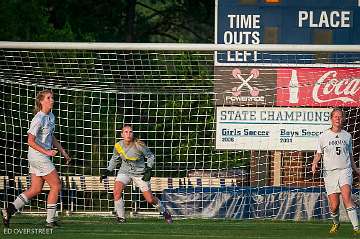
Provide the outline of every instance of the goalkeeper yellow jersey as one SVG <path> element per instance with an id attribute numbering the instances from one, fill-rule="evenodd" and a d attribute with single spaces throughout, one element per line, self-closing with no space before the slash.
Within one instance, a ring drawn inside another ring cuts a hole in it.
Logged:
<path id="1" fill-rule="evenodd" d="M 150 150 L 144 143 L 139 143 L 138 141 L 134 141 L 130 144 L 127 147 L 122 139 L 114 145 L 113 155 L 108 163 L 107 171 L 108 170 L 112 172 L 121 161 L 121 167 L 120 165 L 119 173 L 129 174 L 134 175 L 141 175 L 144 173 L 145 165 L 152 168 L 155 160 L 155 156 Z"/>

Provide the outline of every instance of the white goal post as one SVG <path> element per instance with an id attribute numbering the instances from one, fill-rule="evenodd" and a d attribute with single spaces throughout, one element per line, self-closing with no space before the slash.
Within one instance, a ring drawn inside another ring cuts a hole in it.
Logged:
<path id="1" fill-rule="evenodd" d="M 199 44 L 183 43 L 99 43 L 92 42 L 88 43 L 82 42 L 24 42 L 4 41 L 0 41 L 0 49 L 52 49 L 75 50 L 150 50 L 162 50 L 166 51 L 173 50 L 178 51 L 182 50 L 193 51 L 224 51 L 231 50 L 268 51 L 291 52 L 319 52 L 360 52 L 359 45 L 340 45 L 294 44 L 233 44 L 229 45 L 225 44 L 205 44 L 197 43 Z"/>
<path id="2" fill-rule="evenodd" d="M 53 161 L 61 177 L 63 186 L 58 207 L 64 213 L 106 213 L 113 210 L 112 190 L 114 177 L 105 182 L 99 182 L 99 177 L 111 156 L 114 143 L 120 139 L 121 126 L 125 123 L 133 124 L 135 133 L 146 143 L 156 156 L 154 175 L 151 181 L 152 190 L 161 198 L 176 217 L 234 218 L 319 219 L 328 217 L 327 202 L 320 171 L 314 179 L 310 171 L 316 139 L 320 131 L 328 128 L 329 113 L 334 106 L 343 109 L 346 114 L 345 128 L 354 138 L 354 160 L 359 161 L 360 146 L 358 142 L 360 137 L 359 111 L 360 101 L 360 45 L 295 45 L 275 44 L 241 45 L 156 43 L 8 42 L 0 41 L 0 197 L 3 207 L 17 195 L 30 186 L 28 173 L 26 133 L 31 120 L 36 93 L 45 88 L 53 89 L 55 97 L 56 135 L 73 159 L 73 164 L 67 167 L 59 156 L 54 157 Z M 124 193 L 127 211 L 135 214 L 143 211 L 152 212 L 136 187 L 129 186 Z M 259 62 L 230 63 L 218 60 L 235 51 L 257 51 Z M 27 213 L 38 213 L 45 209 L 47 184 L 42 193 L 23 209 Z M 214 192 L 226 195 L 228 199 L 215 197 Z M 226 206 L 211 209 L 215 202 Z M 242 203 L 235 199 L 242 196 Z M 356 190 L 358 181 L 354 180 Z"/>

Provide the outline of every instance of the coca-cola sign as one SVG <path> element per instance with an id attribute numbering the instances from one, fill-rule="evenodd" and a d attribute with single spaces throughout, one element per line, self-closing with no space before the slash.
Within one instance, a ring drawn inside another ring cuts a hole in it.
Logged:
<path id="1" fill-rule="evenodd" d="M 277 70 L 277 100 L 276 105 L 281 106 L 333 106 L 356 107 L 360 106 L 360 69 L 356 68 L 281 68 Z"/>

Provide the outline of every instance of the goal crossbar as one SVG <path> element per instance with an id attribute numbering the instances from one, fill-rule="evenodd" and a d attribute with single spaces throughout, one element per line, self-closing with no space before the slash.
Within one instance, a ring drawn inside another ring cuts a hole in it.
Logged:
<path id="1" fill-rule="evenodd" d="M 360 52 L 360 45 L 315 45 L 283 44 L 255 44 L 251 45 L 247 44 L 199 44 L 177 43 L 105 43 L 71 42 L 26 42 L 4 41 L 0 41 L 0 49 L 59 49 L 94 50 L 179 50 L 202 51 L 222 51 L 229 50 L 233 51 L 237 50 L 262 51 L 295 52 L 299 51 L 304 52 L 356 52 Z"/>

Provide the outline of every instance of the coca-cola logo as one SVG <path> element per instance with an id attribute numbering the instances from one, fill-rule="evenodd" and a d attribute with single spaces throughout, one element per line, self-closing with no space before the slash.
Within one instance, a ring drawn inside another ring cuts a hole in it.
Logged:
<path id="1" fill-rule="evenodd" d="M 356 102 L 355 96 L 360 89 L 360 78 L 351 78 L 337 79 L 337 71 L 328 71 L 321 76 L 317 81 L 314 86 L 312 93 L 313 100 L 318 103 L 322 103 L 327 102 L 339 100 L 346 103 L 351 102 Z"/>

